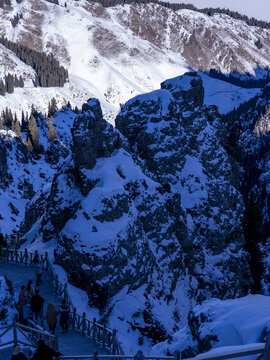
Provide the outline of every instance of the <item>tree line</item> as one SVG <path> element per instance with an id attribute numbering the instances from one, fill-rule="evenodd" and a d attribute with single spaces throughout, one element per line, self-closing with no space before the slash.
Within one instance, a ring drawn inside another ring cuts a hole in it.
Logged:
<path id="1" fill-rule="evenodd" d="M 16 15 L 15 15 L 11 21 L 13 27 L 15 28 L 17 25 L 19 21 L 19 20 L 23 18 L 23 15 L 22 14 L 18 14 Z"/>
<path id="2" fill-rule="evenodd" d="M 9 72 L 8 75 L 4 78 L 6 79 L 0 79 L 0 95 L 3 96 L 7 93 L 13 93 L 15 87 L 19 87 L 23 88 L 24 86 L 24 81 L 21 75 L 18 79 L 17 75 L 11 75 Z"/>
<path id="3" fill-rule="evenodd" d="M 47 129 L 47 139 L 49 143 L 56 139 L 57 135 L 57 132 L 54 126 L 54 115 L 58 108 L 56 99 L 54 97 L 49 101 L 47 115 L 39 112 L 35 109 L 33 104 L 31 110 L 30 115 L 26 112 L 22 111 L 21 116 L 21 121 L 19 121 L 16 113 L 13 114 L 10 108 L 6 107 L 0 114 L 0 130 L 2 129 L 6 130 L 10 129 L 21 138 L 22 133 L 26 134 L 26 143 L 28 148 L 32 151 L 37 154 L 42 153 L 44 149 L 43 148 L 39 141 L 39 134 L 38 127 L 44 128 L 44 124 Z M 69 101 L 59 110 L 65 112 L 68 109 L 70 109 L 74 112 L 78 113 L 80 112 L 77 106 L 73 109 Z"/>
<path id="4" fill-rule="evenodd" d="M 256 26 L 265 29 L 270 29 L 270 23 L 266 21 L 256 19 L 253 17 L 249 17 L 245 15 L 240 14 L 239 12 L 230 10 L 231 9 L 220 8 L 206 7 L 208 8 L 199 9 L 192 4 L 174 3 L 156 0 L 150 0 L 152 1 L 146 0 L 95 0 L 95 2 L 98 2 L 105 7 L 113 7 L 111 6 L 130 4 L 134 2 L 136 3 L 143 4 L 151 3 L 158 4 L 167 8 L 169 8 L 175 11 L 186 9 L 195 11 L 206 14 L 209 16 L 216 14 L 225 14 L 235 19 L 244 21 L 248 25 L 252 26 Z M 6 5 L 11 5 L 10 0 L 0 0 L 0 8 L 2 8 Z M 48 2 L 53 3 L 59 5 L 59 0 L 47 0 Z M 24 0 L 16 0 L 18 4 Z"/>
<path id="5" fill-rule="evenodd" d="M 254 17 L 250 18 L 245 15 L 243 15 L 236 11 L 232 11 L 228 9 L 220 8 L 206 7 L 208 8 L 199 9 L 192 4 L 174 3 L 156 0 L 98 0 L 94 0 L 105 7 L 110 7 L 118 5 L 122 5 L 134 3 L 141 4 L 145 4 L 152 3 L 160 5 L 173 10 L 174 11 L 185 9 L 196 11 L 211 16 L 215 14 L 225 14 L 235 19 L 244 21 L 247 25 L 260 27 L 264 29 L 270 29 L 270 23 L 266 21 L 255 19 Z"/>
<path id="6" fill-rule="evenodd" d="M 48 142 L 52 141 L 56 138 L 57 134 L 53 124 L 54 120 L 52 115 L 44 116 L 39 113 L 32 107 L 30 116 L 22 111 L 21 122 L 17 119 L 17 114 L 12 114 L 11 108 L 7 108 L 2 111 L 0 115 L 0 129 L 11 129 L 17 136 L 21 137 L 22 132 L 26 134 L 26 142 L 28 149 L 37 153 L 42 152 L 42 147 L 39 142 L 39 133 L 38 129 L 39 123 L 43 121 L 46 122 L 47 132 L 47 138 Z"/>
<path id="7" fill-rule="evenodd" d="M 61 66 L 58 61 L 54 58 L 52 54 L 48 55 L 42 52 L 35 51 L 24 45 L 15 43 L 10 41 L 3 37 L 0 38 L 0 43 L 10 50 L 14 52 L 21 61 L 30 66 L 34 69 L 36 73 L 36 77 L 33 84 L 37 87 L 56 87 L 63 87 L 68 78 L 68 70 Z"/>
<path id="8" fill-rule="evenodd" d="M 221 80 L 232 84 L 238 86 L 245 88 L 264 88 L 270 81 L 270 76 L 269 71 L 268 69 L 267 75 L 263 78 L 256 79 L 251 77 L 249 78 L 241 79 L 237 73 L 224 74 L 221 72 L 214 69 L 212 69 L 207 73 L 206 74 L 213 78 Z"/>

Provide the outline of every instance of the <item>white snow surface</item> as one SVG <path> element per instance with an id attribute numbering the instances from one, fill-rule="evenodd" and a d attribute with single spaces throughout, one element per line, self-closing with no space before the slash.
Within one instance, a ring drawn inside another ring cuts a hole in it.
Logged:
<path id="1" fill-rule="evenodd" d="M 259 344 L 264 342 L 265 332 L 269 325 L 270 319 L 270 297 L 259 295 L 249 295 L 238 299 L 232 299 L 223 301 L 219 299 L 213 299 L 205 301 L 201 305 L 197 305 L 193 310 L 194 315 L 200 320 L 200 314 L 204 314 L 202 318 L 207 319 L 202 322 L 199 320 L 200 325 L 198 331 L 199 336 L 202 340 L 206 335 L 217 335 L 218 342 L 212 341 L 213 350 L 196 358 L 201 359 L 208 355 L 217 355 L 226 351 L 231 351 L 247 349 L 249 347 L 260 346 Z M 173 335 L 173 339 L 170 343 L 166 342 L 155 345 L 151 353 L 153 355 L 164 353 L 165 355 L 168 349 L 172 353 L 177 350 L 181 350 L 188 346 L 194 344 L 191 334 L 187 326 Z"/>
<path id="2" fill-rule="evenodd" d="M 264 341 L 264 331 L 270 320 L 270 297 L 259 295 L 250 295 L 245 297 L 233 300 L 228 300 L 224 301 L 217 299 L 213 299 L 204 302 L 201 306 L 197 306 L 194 310 L 194 314 L 198 316 L 201 313 L 208 314 L 210 321 L 203 323 L 200 329 L 200 336 L 203 337 L 208 333 L 216 334 L 219 340 L 218 342 L 218 346 L 238 345 L 260 342 Z"/>
<path id="3" fill-rule="evenodd" d="M 163 80 L 183 74 L 191 64 L 187 52 L 195 30 L 202 47 L 198 50 L 203 55 L 195 57 L 208 68 L 211 63 L 209 59 L 204 60 L 206 49 L 208 53 L 209 44 L 204 44 L 204 38 L 198 29 L 202 26 L 217 38 L 210 50 L 212 51 L 213 65 L 218 64 L 223 71 L 227 72 L 230 65 L 225 64 L 231 53 L 237 52 L 242 45 L 246 52 L 243 58 L 238 57 L 238 63 L 247 71 L 252 73 L 257 64 L 263 67 L 268 65 L 269 54 L 268 43 L 259 51 L 254 44 L 258 38 L 268 42 L 269 31 L 248 26 L 244 23 L 224 15 L 216 15 L 211 17 L 191 11 L 185 10 L 176 13 L 169 9 L 161 8 L 153 4 L 116 6 L 104 10 L 101 5 L 83 0 L 76 1 L 66 0 L 67 7 L 64 6 L 64 0 L 60 0 L 60 7 L 42 0 L 25 0 L 20 4 L 12 0 L 12 10 L 0 9 L 0 19 L 1 33 L 13 41 L 23 42 L 27 45 L 54 55 L 69 71 L 69 82 L 60 88 L 33 88 L 34 70 L 20 61 L 8 50 L 3 50 L 0 56 L 0 75 L 9 72 L 23 75 L 25 82 L 25 88 L 15 88 L 14 94 L 8 94 L 0 98 L 0 112 L 7 106 L 20 117 L 22 109 L 29 113 L 32 105 L 43 113 L 47 112 L 49 101 L 54 97 L 60 107 L 69 100 L 73 106 L 80 107 L 90 97 L 97 97 L 101 102 L 105 118 L 113 124 L 115 116 L 119 110 L 119 105 L 135 95 L 151 91 L 157 88 Z M 253 92 L 228 88 L 221 86 L 215 91 L 209 90 L 207 104 L 216 101 L 220 104 L 232 101 L 233 105 L 251 96 Z M 18 12 L 24 16 L 14 29 L 11 24 L 11 20 Z M 226 112 L 229 105 L 220 105 L 221 112 Z M 216 50 L 220 43 L 225 52 Z M 151 36 L 151 31 L 161 36 Z M 137 21 L 142 21 L 137 28 Z"/>
<path id="4" fill-rule="evenodd" d="M 221 80 L 212 78 L 202 73 L 199 73 L 202 79 L 205 92 L 204 105 L 217 105 L 218 109 L 221 114 L 225 114 L 237 107 L 242 103 L 247 101 L 257 95 L 261 90 L 260 88 L 248 89 L 242 88 Z"/>

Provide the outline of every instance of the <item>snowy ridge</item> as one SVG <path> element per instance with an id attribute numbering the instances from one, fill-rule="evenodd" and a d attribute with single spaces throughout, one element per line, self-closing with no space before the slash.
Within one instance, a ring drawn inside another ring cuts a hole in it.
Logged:
<path id="1" fill-rule="evenodd" d="M 134 4 L 103 9 L 99 3 L 90 3 L 84 0 L 76 1 L 67 0 L 67 8 L 61 0 L 59 6 L 44 1 L 26 0 L 19 4 L 12 0 L 12 10 L 0 9 L 1 34 L 13 41 L 17 41 L 41 51 L 50 52 L 69 70 L 70 82 L 62 88 L 35 88 L 31 85 L 23 89 L 15 89 L 14 94 L 8 94 L 4 99 L 0 98 L 0 110 L 6 106 L 12 107 L 20 116 L 22 108 L 29 113 L 32 102 L 38 111 L 47 112 L 48 104 L 52 97 L 56 98 L 59 107 L 69 100 L 73 106 L 80 107 L 91 95 L 100 99 L 106 117 L 111 123 L 119 109 L 119 104 L 125 102 L 134 95 L 153 90 L 164 80 L 184 73 L 188 66 L 196 70 L 208 70 L 212 67 L 227 73 L 233 71 L 254 73 L 254 69 L 259 65 L 263 68 L 268 67 L 269 51 L 269 31 L 254 27 L 250 27 L 243 22 L 224 15 L 216 15 L 211 17 L 191 11 L 183 10 L 176 13 L 169 9 L 152 4 Z M 14 29 L 11 24 L 11 20 L 18 12 L 24 16 Z M 256 48 L 255 42 L 259 39 L 264 46 L 260 49 Z M 25 72 L 25 78 L 33 79 L 33 73 Z M 247 96 L 243 94 L 239 96 L 244 100 Z M 2 62 L 1 69 L 6 68 Z M 214 104 L 215 100 L 209 100 Z"/>
<path id="2" fill-rule="evenodd" d="M 69 108 L 64 112 L 55 114 L 61 140 L 70 143 L 71 152 L 56 170 L 50 184 L 37 193 L 26 206 L 21 232 L 25 240 L 24 246 L 30 250 L 48 251 L 65 270 L 72 285 L 81 288 L 88 296 L 93 312 L 100 314 L 100 321 L 107 323 L 109 327 L 119 329 L 118 338 L 123 342 L 125 353 L 135 353 L 142 341 L 145 351 L 149 352 L 154 344 L 165 340 L 187 324 L 190 311 L 199 300 L 214 296 L 231 297 L 245 295 L 250 285 L 249 270 L 243 246 L 243 229 L 240 221 L 243 210 L 241 195 L 233 184 L 232 160 L 228 156 L 224 147 L 225 139 L 225 129 L 222 120 L 215 107 L 204 108 L 204 92 L 202 79 L 195 73 L 189 73 L 163 82 L 161 89 L 129 100 L 122 108 L 116 120 L 116 130 L 103 120 L 98 100 L 92 99 L 84 104 L 81 113 L 76 116 Z M 196 352 L 197 344 L 186 331 L 189 346 Z"/>

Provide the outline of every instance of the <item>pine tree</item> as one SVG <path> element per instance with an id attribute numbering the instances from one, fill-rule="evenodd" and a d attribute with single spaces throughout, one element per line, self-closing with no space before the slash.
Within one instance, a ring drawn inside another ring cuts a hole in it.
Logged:
<path id="1" fill-rule="evenodd" d="M 23 88 L 24 86 L 24 81 L 22 77 L 23 76 L 20 76 L 19 81 L 19 87 Z"/>
<path id="2" fill-rule="evenodd" d="M 11 128 L 13 132 L 19 136 L 21 136 L 21 127 L 19 121 L 18 121 L 16 113 L 15 112 L 15 116 L 13 121 L 12 122 L 12 126 Z"/>
<path id="3" fill-rule="evenodd" d="M 55 111 L 56 113 L 57 107 L 57 103 L 55 98 L 53 97 L 49 103 L 48 108 L 48 116 L 50 116 L 54 115 Z"/>
<path id="4" fill-rule="evenodd" d="M 31 142 L 32 149 L 35 151 L 38 151 L 39 149 L 39 138 L 38 129 L 35 117 L 31 114 L 27 124 L 27 143 L 29 146 Z M 31 149 L 30 145 L 29 147 L 28 145 L 29 149 Z"/>
<path id="5" fill-rule="evenodd" d="M 25 132 L 27 128 L 27 123 L 24 112 L 22 109 L 21 122 L 21 131 Z"/>
<path id="6" fill-rule="evenodd" d="M 3 96 L 5 95 L 6 90 L 5 85 L 2 79 L 0 81 L 0 95 Z"/>
<path id="7" fill-rule="evenodd" d="M 48 137 L 48 142 L 50 142 L 52 141 L 56 138 L 57 134 L 57 130 L 56 132 L 54 125 L 53 124 L 53 120 L 54 120 L 52 116 L 50 116 L 47 120 Z"/>
<path id="8" fill-rule="evenodd" d="M 7 92 L 11 94 L 12 93 L 14 92 L 14 77 L 9 73 L 8 72 L 7 78 L 6 82 L 7 80 L 6 88 L 7 86 Z"/>

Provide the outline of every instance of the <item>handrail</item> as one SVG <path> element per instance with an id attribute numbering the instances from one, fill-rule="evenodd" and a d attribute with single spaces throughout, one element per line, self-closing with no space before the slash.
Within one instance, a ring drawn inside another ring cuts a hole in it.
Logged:
<path id="1" fill-rule="evenodd" d="M 263 360 L 270 360 L 270 355 L 268 346 L 270 343 L 270 338 L 268 332 L 266 343 L 258 344 L 254 344 L 254 348 L 245 348 L 242 350 L 237 349 L 233 351 L 226 352 L 217 354 L 206 353 L 198 355 L 192 358 L 188 358 L 184 360 L 221 360 L 237 358 L 250 355 L 263 354 Z M 118 355 L 116 358 L 114 355 L 100 355 L 96 353 L 92 355 L 79 355 L 61 356 L 56 359 L 59 360 L 93 360 L 108 359 L 106 360 L 115 359 L 120 360 L 124 359 L 129 360 L 129 359 L 138 360 L 180 360 L 180 353 L 181 352 L 177 351 L 174 356 L 146 356 L 139 350 L 135 356 Z"/>
<path id="2" fill-rule="evenodd" d="M 100 359 L 136 359 L 136 354 L 135 356 L 117 355 L 117 358 L 116 357 L 115 355 L 104 355 L 95 354 L 91 355 L 77 355 L 61 356 L 56 359 L 62 360 L 69 359 L 92 359 L 96 360 Z M 153 359 L 154 360 L 175 360 L 175 356 L 145 356 L 144 355 L 143 360 Z"/>
<path id="3" fill-rule="evenodd" d="M 58 350 L 58 340 L 57 336 L 51 334 L 46 331 L 41 331 L 37 329 L 18 323 L 17 324 L 15 318 L 12 324 L 1 327 L 0 331 L 4 329 L 5 331 L 0 334 L 0 340 L 7 332 L 12 330 L 13 334 L 13 340 L 4 343 L 0 342 L 0 347 L 2 347 L 13 343 L 15 347 L 20 344 L 33 347 L 37 347 L 38 340 L 42 339 L 51 347 Z M 19 333 L 23 337 L 24 341 L 20 340 L 18 337 Z"/>
<path id="4" fill-rule="evenodd" d="M 44 269 L 48 271 L 52 280 L 52 284 L 57 295 L 66 300 L 71 308 L 71 316 L 72 328 L 80 332 L 110 351 L 115 355 L 120 355 L 124 353 L 116 335 L 117 330 L 108 328 L 97 322 L 95 318 L 92 320 L 87 319 L 85 312 L 81 315 L 77 314 L 76 308 L 72 302 L 70 295 L 67 288 L 67 283 L 64 284 L 60 282 L 47 253 L 41 255 L 37 250 L 34 252 L 28 252 L 27 248 L 24 251 L 20 250 L 0 247 L 0 259 L 7 261 L 18 263 L 22 263 L 26 265 L 34 265 L 34 259 L 37 255 Z"/>
<path id="5" fill-rule="evenodd" d="M 86 319 L 86 314 L 83 312 L 83 316 L 76 314 L 76 310 L 71 301 L 67 288 L 67 284 L 63 285 L 58 279 L 58 276 L 55 272 L 51 263 L 48 258 L 47 252 L 44 256 L 39 254 L 43 262 L 45 269 L 49 271 L 51 276 L 56 293 L 67 300 L 73 310 L 72 319 L 72 327 L 87 336 L 100 343 L 111 350 L 114 355 L 100 355 L 96 352 L 92 355 L 81 355 L 61 356 L 56 359 L 63 360 L 82 360 L 91 359 L 95 360 L 104 359 L 123 359 L 146 360 L 150 359 L 157 360 L 180 360 L 181 356 L 180 352 L 176 351 L 174 356 L 144 356 L 140 349 L 135 356 L 128 356 L 124 355 L 121 347 L 116 338 L 116 330 L 111 330 L 96 322 L 95 317 L 93 321 Z M 270 330 L 266 335 L 266 343 L 258 344 L 254 344 L 253 348 L 250 346 L 241 351 L 238 349 L 234 351 L 230 351 L 225 353 L 220 353 L 216 355 L 207 353 L 198 355 L 196 357 L 185 359 L 188 360 L 224 360 L 246 356 L 259 354 L 263 354 L 263 360 L 270 360 Z M 19 324 L 14 320 L 13 324 L 2 326 L 0 329 L 5 331 L 0 335 L 0 338 L 13 328 L 13 334 L 14 340 L 1 344 L 0 342 L 0 347 L 4 345 L 20 343 L 24 345 L 30 345 L 19 340 L 17 336 L 17 329 L 25 336 L 23 330 L 32 332 L 30 334 L 35 334 L 34 339 L 28 339 L 32 345 L 36 345 L 38 338 L 47 337 L 47 342 L 51 347 L 58 348 L 57 337 L 47 332 L 32 328 Z M 0 246 L 0 258 L 9 261 L 22 262 L 26 264 L 33 264 L 34 255 L 39 252 L 28 253 L 26 248 L 24 252 L 18 250 L 4 249 Z"/>

